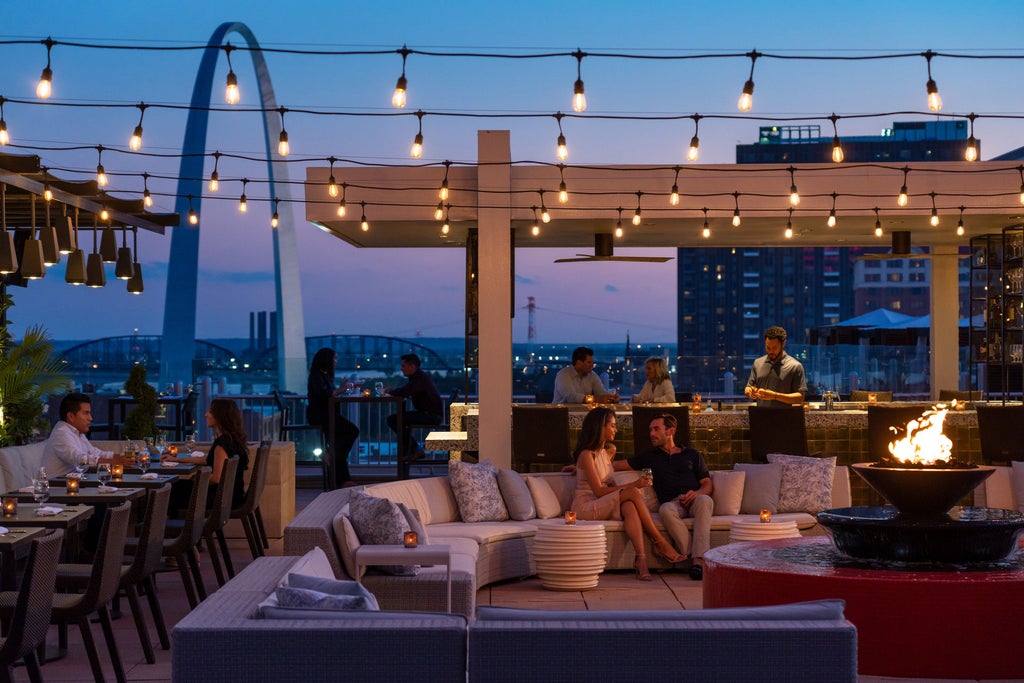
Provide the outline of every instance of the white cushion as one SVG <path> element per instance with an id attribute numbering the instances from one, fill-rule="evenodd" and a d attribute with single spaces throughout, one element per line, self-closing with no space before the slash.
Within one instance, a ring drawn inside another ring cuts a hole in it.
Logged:
<path id="1" fill-rule="evenodd" d="M 742 502 L 746 473 L 741 470 L 712 470 L 710 473 L 713 487 L 712 498 L 714 515 L 736 515 L 740 513 Z"/>
<path id="2" fill-rule="evenodd" d="M 295 562 L 278 584 L 280 586 L 288 586 L 288 573 L 299 574 L 327 579 L 335 579 L 337 578 L 323 549 L 318 546 L 309 551 Z"/>
<path id="3" fill-rule="evenodd" d="M 361 544 L 348 516 L 348 506 L 346 505 L 334 518 L 332 524 L 336 542 L 340 550 L 342 562 L 346 572 L 351 578 L 360 579 L 365 573 L 365 569 L 357 576 L 356 569 L 355 552 Z"/>
<path id="4" fill-rule="evenodd" d="M 1012 471 L 1013 489 L 1016 507 L 1018 511 L 1024 512 L 1024 462 L 1012 461 Z"/>
<path id="5" fill-rule="evenodd" d="M 660 503 L 652 486 L 646 486 L 641 491 L 645 505 L 650 512 L 657 513 L 660 507 Z M 622 486 L 630 483 L 636 480 L 640 477 L 640 473 L 634 470 L 620 470 L 613 473 L 615 485 Z"/>
<path id="6" fill-rule="evenodd" d="M 767 509 L 774 513 L 778 511 L 778 504 L 782 473 L 782 464 L 764 464 L 736 463 L 733 469 L 745 472 L 745 477 L 741 507 L 741 514 L 758 514 L 761 509 Z"/>
<path id="7" fill-rule="evenodd" d="M 525 521 L 536 517 L 536 508 L 528 486 L 520 473 L 510 469 L 499 469 L 498 474 L 498 482 L 501 493 L 508 510 L 510 518 L 519 521 Z"/>
<path id="8" fill-rule="evenodd" d="M 562 509 L 557 497 L 548 482 L 540 477 L 525 477 L 526 481 L 534 501 L 537 512 L 537 517 L 541 519 L 548 519 L 557 517 L 562 514 Z"/>
<path id="9" fill-rule="evenodd" d="M 836 461 L 835 457 L 818 458 L 783 454 L 767 454 L 768 463 L 778 463 L 783 467 L 777 512 L 807 512 L 815 514 L 831 507 L 832 491 Z"/>
<path id="10" fill-rule="evenodd" d="M 351 494 L 349 501 L 349 520 L 361 543 L 375 545 L 401 545 L 404 540 L 404 533 L 411 530 L 408 522 L 398 505 L 386 499 L 368 495 L 359 490 Z M 410 575 L 418 573 L 418 565 L 407 566 L 395 565 L 382 565 L 377 568 L 386 573 L 398 575 Z"/>
<path id="11" fill-rule="evenodd" d="M 465 522 L 504 521 L 510 518 L 498 485 L 497 472 L 492 462 L 486 461 L 475 464 L 453 461 L 449 465 L 449 478 L 452 491 L 458 504 L 461 517 Z"/>

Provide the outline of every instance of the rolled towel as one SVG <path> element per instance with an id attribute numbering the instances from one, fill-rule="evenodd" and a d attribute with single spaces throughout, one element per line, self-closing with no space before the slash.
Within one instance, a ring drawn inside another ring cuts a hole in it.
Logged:
<path id="1" fill-rule="evenodd" d="M 161 476 L 155 472 L 148 472 L 140 476 L 140 480 L 156 480 Z"/>
<path id="2" fill-rule="evenodd" d="M 36 509 L 36 516 L 54 516 L 63 513 L 64 509 L 60 507 L 48 506 L 44 506 Z"/>

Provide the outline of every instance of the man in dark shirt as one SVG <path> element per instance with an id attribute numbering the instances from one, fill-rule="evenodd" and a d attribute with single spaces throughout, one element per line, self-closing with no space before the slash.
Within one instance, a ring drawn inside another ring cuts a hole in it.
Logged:
<path id="1" fill-rule="evenodd" d="M 660 503 L 659 516 L 681 554 L 688 555 L 690 548 L 690 533 L 682 520 L 686 517 L 694 517 L 692 563 L 689 572 L 692 579 L 701 580 L 703 575 L 702 564 L 703 554 L 710 548 L 710 522 L 712 514 L 712 482 L 702 455 L 693 448 L 676 446 L 675 435 L 678 424 L 674 415 L 663 413 L 650 420 L 649 431 L 652 448 L 625 461 L 613 461 L 615 470 L 651 468 L 653 475 L 653 487 Z M 634 424 L 634 430 L 643 427 Z"/>
<path id="2" fill-rule="evenodd" d="M 410 461 L 423 457 L 423 451 L 411 437 L 411 427 L 419 425 L 439 425 L 443 416 L 443 403 L 437 388 L 428 374 L 421 370 L 421 361 L 417 355 L 412 353 L 401 356 L 401 372 L 407 379 L 407 383 L 403 386 L 385 391 L 385 395 L 411 398 L 412 410 L 403 412 L 403 432 L 400 436 L 405 444 L 405 454 Z M 397 433 L 397 414 L 388 416 L 387 422 L 390 428 Z"/>

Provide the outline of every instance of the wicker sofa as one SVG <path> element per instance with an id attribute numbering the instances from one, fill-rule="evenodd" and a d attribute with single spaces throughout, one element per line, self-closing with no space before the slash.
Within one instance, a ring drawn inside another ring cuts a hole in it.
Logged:
<path id="1" fill-rule="evenodd" d="M 531 558 L 532 541 L 539 520 L 468 523 L 461 521 L 458 506 L 446 476 L 384 483 L 365 487 L 367 493 L 405 504 L 408 508 L 417 510 L 432 543 L 452 545 L 453 611 L 469 616 L 474 614 L 476 589 L 494 582 L 533 575 L 536 571 Z M 324 549 L 338 577 L 347 576 L 332 524 L 354 489 L 342 489 L 321 494 L 285 527 L 284 548 L 285 555 L 302 555 L 316 546 Z M 386 609 L 424 609 L 443 610 L 442 593 L 435 585 L 445 579 L 445 568 L 426 568 L 415 577 L 368 574 L 363 581 Z M 634 552 L 628 541 L 621 521 L 606 521 L 608 560 L 606 569 L 616 570 L 632 568 Z M 544 478 L 556 494 L 561 512 L 569 508 L 576 483 L 575 474 L 537 473 L 523 476 Z M 757 520 L 757 515 L 715 515 L 712 519 L 711 544 L 715 546 L 728 543 L 731 523 L 738 520 Z M 848 468 L 836 467 L 832 490 L 832 507 L 850 506 L 850 489 Z M 813 515 L 805 513 L 776 514 L 775 520 L 795 520 L 802 535 L 825 534 Z M 648 565 L 656 569 L 669 567 L 647 548 Z M 628 477 L 634 473 L 620 473 Z"/>
<path id="2" fill-rule="evenodd" d="M 856 680 L 856 629 L 844 616 L 841 600 L 768 607 L 713 610 L 638 612 L 549 612 L 483 607 L 478 620 L 456 615 L 403 612 L 319 612 L 310 609 L 282 619 L 256 619 L 256 609 L 298 560 L 293 557 L 264 557 L 254 562 L 180 621 L 172 632 L 172 681 L 183 683 L 187 681 L 358 680 L 501 681 L 628 680 L 639 678 L 677 679 L 680 665 L 716 681 L 844 682 Z M 607 657 L 612 650 L 623 655 Z"/>

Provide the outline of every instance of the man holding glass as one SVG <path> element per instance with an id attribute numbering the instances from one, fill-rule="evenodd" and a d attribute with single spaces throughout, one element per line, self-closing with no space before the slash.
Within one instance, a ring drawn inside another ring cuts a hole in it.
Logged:
<path id="1" fill-rule="evenodd" d="M 92 418 L 90 397 L 81 393 L 71 392 L 62 399 L 59 409 L 61 418 L 54 427 L 46 443 L 42 463 L 48 475 L 52 477 L 66 474 L 76 469 L 81 459 L 87 459 L 89 466 L 96 465 L 100 458 L 112 458 L 114 453 L 101 450 L 91 444 L 86 435 L 90 428 Z"/>
<path id="2" fill-rule="evenodd" d="M 613 404 L 618 403 L 619 397 L 617 393 L 611 393 L 606 389 L 593 369 L 595 365 L 593 358 L 594 352 L 592 348 L 580 346 L 574 349 L 571 358 L 571 365 L 564 368 L 558 372 L 555 378 L 552 403 L 556 404 L 571 403 L 585 403 L 587 396 L 592 396 L 595 402 L 605 404 Z"/>

